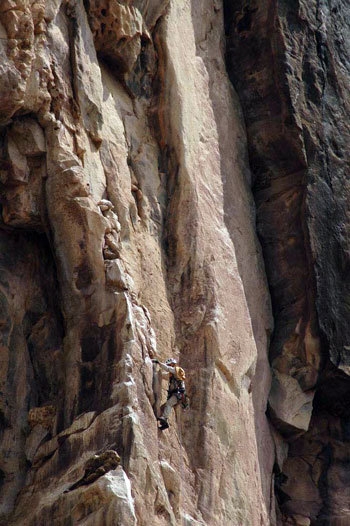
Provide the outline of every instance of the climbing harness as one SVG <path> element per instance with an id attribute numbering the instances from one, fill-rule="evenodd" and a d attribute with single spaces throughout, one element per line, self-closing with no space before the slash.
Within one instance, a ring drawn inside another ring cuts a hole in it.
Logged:
<path id="1" fill-rule="evenodd" d="M 173 407 L 175 408 L 181 404 L 182 409 L 187 409 L 189 406 L 189 400 L 186 394 L 185 387 L 185 377 L 186 379 L 185 371 L 180 367 L 176 365 L 176 359 L 170 358 L 163 364 L 156 359 L 152 360 L 154 363 L 158 363 L 166 370 L 170 370 L 173 372 L 169 372 L 169 381 L 167 393 L 167 401 L 165 404 L 161 417 L 158 410 L 159 406 L 156 402 L 155 407 L 157 419 L 160 423 L 159 429 L 162 430 L 169 428 L 168 418 Z M 153 384 L 158 386 L 158 382 L 156 379 L 155 368 L 153 371 Z M 158 402 L 158 395 L 155 400 Z M 170 368 L 164 368 L 164 365 Z"/>

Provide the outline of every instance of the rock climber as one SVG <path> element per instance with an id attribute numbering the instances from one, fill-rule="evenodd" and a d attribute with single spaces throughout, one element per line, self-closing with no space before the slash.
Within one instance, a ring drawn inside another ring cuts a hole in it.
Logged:
<path id="1" fill-rule="evenodd" d="M 163 363 L 157 359 L 153 359 L 152 362 L 159 365 L 163 370 L 169 373 L 169 380 L 167 401 L 164 406 L 162 414 L 158 419 L 160 423 L 159 429 L 163 430 L 169 428 L 168 420 L 172 408 L 181 403 L 182 407 L 186 409 L 188 406 L 188 399 L 185 388 L 185 371 L 177 365 L 177 361 L 173 358 L 169 358 Z"/>

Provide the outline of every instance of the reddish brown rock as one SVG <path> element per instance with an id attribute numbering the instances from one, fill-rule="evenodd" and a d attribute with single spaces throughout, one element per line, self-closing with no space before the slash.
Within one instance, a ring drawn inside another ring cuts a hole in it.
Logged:
<path id="1" fill-rule="evenodd" d="M 4 48 L 6 68 L 15 76 L 23 70 L 13 104 L 0 94 L 3 129 L 1 136 L 2 234 L 9 256 L 1 261 L 2 275 L 9 277 L 1 290 L 4 300 L 4 334 L 2 383 L 3 401 L 3 488 L 2 519 L 9 524 L 55 524 L 69 520 L 85 524 L 116 524 L 174 524 L 269 523 L 273 446 L 264 414 L 269 383 L 266 349 L 271 324 L 268 298 L 254 229 L 252 200 L 249 193 L 244 131 L 239 108 L 227 78 L 222 51 L 222 9 L 209 3 L 143 2 L 21 2 L 0 19 L 16 45 L 11 52 Z M 187 413 L 171 414 L 170 429 L 162 435 L 156 426 L 157 407 L 164 401 L 165 391 L 155 379 L 150 357 L 164 358 L 174 352 L 185 368 L 191 405 Z M 26 17 L 29 42 L 27 56 L 21 46 Z M 111 450 L 120 454 L 120 467 L 106 458 Z M 20 263 L 13 265 L 13 255 L 19 245 Z M 243 268 L 248 257 L 252 264 L 249 274 Z M 257 359 L 261 383 L 255 375 Z"/>
<path id="2" fill-rule="evenodd" d="M 223 2 L 207 0 L 131 0 L 4 0 L 0 7 L 0 306 L 0 486 L 0 522 L 9 526 L 72 523 L 86 525 L 208 525 L 344 524 L 348 519 L 349 366 L 347 280 L 347 186 L 346 171 L 348 63 L 346 47 L 347 7 L 342 2 L 330 8 L 322 3 Z M 186 372 L 186 386 L 191 403 L 188 411 L 173 410 L 168 430 L 159 432 L 156 418 L 166 397 L 166 382 L 156 373 L 150 358 L 164 359 L 174 354 Z M 255 232 L 256 223 L 268 278 Z"/>
<path id="3" fill-rule="evenodd" d="M 324 418 L 338 419 L 338 425 L 347 425 L 343 401 L 348 399 L 348 363 L 350 358 L 348 342 L 347 261 L 347 226 L 348 222 L 346 173 L 348 165 L 345 142 L 349 136 L 348 105 L 350 62 L 347 41 L 349 8 L 344 1 L 331 6 L 322 2 L 251 2 L 226 3 L 227 61 L 232 81 L 241 99 L 247 127 L 249 153 L 257 210 L 257 226 L 263 249 L 272 298 L 275 326 L 270 352 L 270 358 L 274 374 L 269 413 L 273 423 L 290 443 L 293 454 L 276 469 L 277 496 L 284 514 L 280 521 L 284 524 L 344 524 L 349 522 L 348 508 L 338 503 L 342 510 L 331 505 L 340 487 L 339 481 L 342 468 L 333 458 L 334 452 L 343 448 L 344 437 L 339 437 L 339 446 L 330 446 L 332 430 L 323 430 Z M 301 453 L 311 439 L 315 436 L 313 458 L 319 474 L 311 477 L 310 463 Z"/>

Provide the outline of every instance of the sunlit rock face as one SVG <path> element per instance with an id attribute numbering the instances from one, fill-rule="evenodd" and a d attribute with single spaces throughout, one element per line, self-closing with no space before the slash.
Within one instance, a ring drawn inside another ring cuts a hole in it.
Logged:
<path id="1" fill-rule="evenodd" d="M 0 524 L 12 526 L 71 525 L 219 526 L 346 525 L 350 520 L 348 497 L 350 366 L 348 279 L 349 63 L 350 8 L 346 2 L 175 0 L 2 0 L 0 7 L 0 386 Z M 190 407 L 172 410 L 169 429 L 161 432 L 156 425 L 168 384 L 151 358 L 165 359 L 174 355 L 185 370 Z"/>
<path id="2" fill-rule="evenodd" d="M 2 0 L 0 7 L 0 155 L 1 207 L 0 236 L 1 363 L 0 440 L 1 523 L 8 525 L 223 525 L 266 525 L 275 523 L 273 483 L 274 447 L 265 413 L 271 382 L 267 356 L 272 320 L 261 252 L 255 233 L 255 218 L 245 130 L 240 104 L 226 73 L 223 4 L 206 0 L 126 1 Z M 162 432 L 156 428 L 160 405 L 166 398 L 166 385 L 150 358 L 164 359 L 174 354 L 185 370 L 190 409 L 172 411 L 169 430 Z"/>
<path id="3" fill-rule="evenodd" d="M 279 519 L 282 524 L 348 524 L 350 520 L 345 487 L 348 458 L 348 404 L 350 389 L 349 303 L 348 299 L 349 229 L 348 183 L 349 99 L 350 58 L 349 49 L 349 6 L 347 2 L 294 2 L 265 0 L 261 2 L 225 2 L 225 28 L 227 39 L 227 67 L 242 104 L 247 130 L 250 164 L 252 171 L 254 196 L 257 208 L 257 229 L 262 245 L 271 293 L 275 325 L 270 351 L 273 376 L 269 407 L 270 420 L 289 444 L 288 458 L 282 454 L 275 467 L 277 496 L 281 511 Z"/>

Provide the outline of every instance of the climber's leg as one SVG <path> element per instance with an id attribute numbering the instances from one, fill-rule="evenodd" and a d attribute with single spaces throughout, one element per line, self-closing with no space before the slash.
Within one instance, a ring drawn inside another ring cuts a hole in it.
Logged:
<path id="1" fill-rule="evenodd" d="M 172 395 L 167 401 L 164 407 L 162 416 L 157 420 L 159 420 L 161 425 L 159 429 L 165 429 L 169 427 L 168 420 L 169 417 L 171 412 L 172 407 L 174 407 L 178 402 L 179 401 L 176 395 Z"/>

